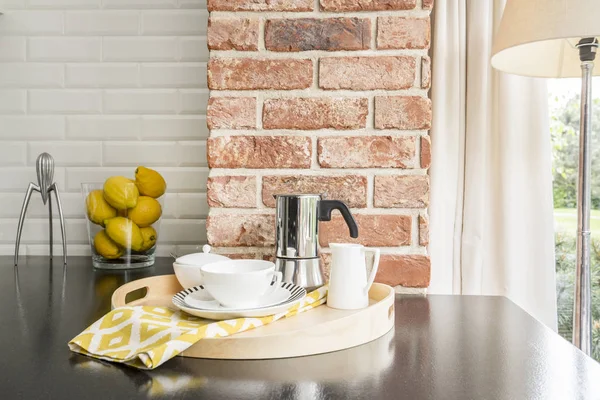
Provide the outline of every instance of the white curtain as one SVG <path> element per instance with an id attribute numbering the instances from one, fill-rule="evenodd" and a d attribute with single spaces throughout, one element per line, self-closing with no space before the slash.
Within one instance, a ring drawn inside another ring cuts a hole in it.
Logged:
<path id="1" fill-rule="evenodd" d="M 430 226 L 430 251 L 432 263 L 432 280 L 429 293 L 444 293 L 506 296 L 549 327 L 556 329 L 556 307 L 551 152 L 546 81 L 505 74 L 494 70 L 490 63 L 493 35 L 500 20 L 505 0 L 444 0 L 435 3 L 432 51 L 433 73 L 432 96 L 433 106 Z"/>

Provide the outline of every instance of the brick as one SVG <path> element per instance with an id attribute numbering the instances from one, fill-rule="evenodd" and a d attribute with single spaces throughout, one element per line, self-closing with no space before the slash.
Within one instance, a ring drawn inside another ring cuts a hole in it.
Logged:
<path id="1" fill-rule="evenodd" d="M 65 33 L 71 35 L 137 35 L 139 24 L 139 12 L 133 11 L 101 11 L 96 10 L 92 11 L 71 11 L 65 13 Z"/>
<path id="2" fill-rule="evenodd" d="M 62 87 L 64 82 L 64 66 L 59 64 L 35 63 L 5 63 L 0 65 L 0 87 L 36 88 L 47 87 Z"/>
<path id="3" fill-rule="evenodd" d="M 415 18 L 409 17 L 387 16 L 378 18 L 377 31 L 377 49 L 422 49 L 429 48 L 431 31 L 429 18 Z"/>
<path id="4" fill-rule="evenodd" d="M 325 282 L 328 282 L 330 278 L 331 263 L 332 255 L 329 253 L 324 253 L 322 252 L 319 254 L 321 261 L 320 261 L 324 277 Z"/>
<path id="5" fill-rule="evenodd" d="M 101 4 L 101 0 L 28 0 L 27 4 L 29 7 L 42 8 L 65 8 L 69 7 L 78 8 L 99 8 Z"/>
<path id="6" fill-rule="evenodd" d="M 206 114 L 208 99 L 209 101 L 209 94 L 208 89 L 179 89 L 180 101 L 180 113 L 185 114 Z"/>
<path id="7" fill-rule="evenodd" d="M 179 37 L 180 55 L 181 61 L 195 61 L 208 62 L 209 58 L 209 53 L 207 41 L 207 37 Z"/>
<path id="8" fill-rule="evenodd" d="M 211 90 L 257 90 L 262 89 L 285 90 L 309 88 L 312 84 L 313 78 L 313 65 L 311 60 L 283 59 L 279 60 L 259 59 L 217 59 L 209 60 L 208 67 L 208 85 Z"/>
<path id="9" fill-rule="evenodd" d="M 200 63 L 179 63 L 177 64 L 145 64 L 140 67 L 140 78 L 142 87 L 172 87 L 179 88 L 188 87 L 201 88 L 206 87 L 206 69 L 204 64 Z"/>
<path id="10" fill-rule="evenodd" d="M 431 100 L 425 97 L 413 96 L 391 96 L 387 97 L 375 97 L 375 127 L 378 129 L 402 129 L 409 130 L 430 129 L 431 125 L 432 111 Z"/>
<path id="11" fill-rule="evenodd" d="M 177 165 L 181 167 L 207 167 L 206 142 L 204 141 L 185 141 L 177 143 Z"/>
<path id="12" fill-rule="evenodd" d="M 101 88 L 106 87 L 136 87 L 138 84 L 138 65 L 121 63 L 117 64 L 86 64 L 68 64 L 66 67 L 66 87 L 73 87 Z"/>
<path id="13" fill-rule="evenodd" d="M 102 57 L 102 42 L 100 38 L 67 38 L 46 37 L 42 38 L 29 38 L 28 43 L 28 59 L 32 61 L 100 61 Z"/>
<path id="14" fill-rule="evenodd" d="M 26 111 L 26 90 L 8 90 L 4 89 L 0 91 L 0 114 L 24 114 Z"/>
<path id="15" fill-rule="evenodd" d="M 102 146 L 101 142 L 30 142 L 28 145 L 28 161 L 29 165 L 34 165 L 37 157 L 43 152 L 47 152 L 51 154 L 54 159 L 57 166 L 100 166 L 102 162 Z"/>
<path id="16" fill-rule="evenodd" d="M 313 0 L 207 0 L 207 6 L 209 11 L 313 11 Z"/>
<path id="17" fill-rule="evenodd" d="M 217 248 L 218 249 L 215 249 L 211 250 L 211 252 L 223 255 L 231 259 L 256 259 L 257 257 L 256 253 L 251 252 L 247 253 L 229 253 L 225 251 L 221 250 Z"/>
<path id="18" fill-rule="evenodd" d="M 8 167 L 0 168 L 0 191 L 5 192 L 14 192 L 19 193 L 23 196 L 29 182 L 37 182 L 36 170 L 30 166 L 25 167 Z M 54 180 L 60 188 L 65 188 L 65 168 L 57 167 L 54 172 Z M 16 218 L 16 213 L 18 209 L 17 207 L 13 212 L 13 218 Z M 12 223 L 16 233 L 16 219 Z M 81 187 L 79 186 L 77 190 L 81 193 Z M 8 240 L 12 239 L 16 236 L 12 235 Z M 21 201 L 24 199 L 21 196 Z"/>
<path id="19" fill-rule="evenodd" d="M 109 90 L 104 92 L 104 109 L 105 113 L 121 113 L 144 114 L 165 114 L 176 113 L 179 106 L 179 98 L 176 90 Z"/>
<path id="20" fill-rule="evenodd" d="M 421 67 L 421 88 L 425 89 L 429 89 L 431 86 L 431 61 L 429 57 L 426 56 L 422 58 Z"/>
<path id="21" fill-rule="evenodd" d="M 176 61 L 179 57 L 179 46 L 177 38 L 161 37 L 154 37 L 150 38 L 140 37 L 123 37 L 117 38 L 113 37 L 103 38 L 103 57 L 105 61 Z"/>
<path id="22" fill-rule="evenodd" d="M 331 11 L 335 12 L 344 11 L 370 11 L 393 10 L 408 10 L 416 8 L 416 0 L 320 0 L 321 8 L 324 11 Z"/>
<path id="23" fill-rule="evenodd" d="M 429 286 L 430 281 L 431 265 L 429 257 L 421 255 L 382 255 L 380 261 L 378 271 L 376 275 L 375 281 L 393 286 L 397 286 L 425 288 Z"/>
<path id="24" fill-rule="evenodd" d="M 206 126 L 206 118 L 202 116 L 189 115 L 191 116 L 143 116 L 142 119 L 141 135 L 142 139 L 158 140 L 162 139 L 173 140 L 202 140 L 208 138 L 208 130 Z"/>
<path id="25" fill-rule="evenodd" d="M 422 7 L 423 9 L 427 9 L 431 10 L 432 9 L 434 4 L 434 0 L 422 0 Z"/>
<path id="26" fill-rule="evenodd" d="M 423 136 L 425 137 L 421 137 L 421 147 L 420 164 L 421 168 L 429 168 L 431 164 L 431 144 L 430 137 L 428 136 Z"/>
<path id="27" fill-rule="evenodd" d="M 339 89 L 360 90 L 373 90 L 378 89 L 393 90 L 406 89 L 412 87 L 415 79 L 416 62 L 415 57 L 403 56 L 395 57 L 357 57 L 321 58 L 319 69 L 319 85 L 322 89 L 335 90 Z"/>
<path id="28" fill-rule="evenodd" d="M 257 18 L 221 18 L 211 17 L 208 22 L 208 46 L 210 50 L 227 50 L 254 51 L 258 50 L 259 22 Z"/>
<path id="29" fill-rule="evenodd" d="M 102 108 L 102 99 L 100 91 L 84 90 L 31 90 L 28 95 L 28 104 L 30 113 L 42 113 L 46 114 L 50 113 L 67 114 L 71 113 L 86 114 L 97 114 L 101 112 Z"/>
<path id="30" fill-rule="evenodd" d="M 140 165 L 145 165 L 149 167 L 156 166 L 176 166 L 180 161 L 176 142 L 122 142 L 114 141 L 112 142 L 105 142 L 103 148 L 103 166 L 129 166 L 134 167 Z"/>
<path id="31" fill-rule="evenodd" d="M 332 129 L 344 130 L 365 128 L 368 111 L 368 100 L 364 98 L 303 98 L 281 99 L 268 99 L 264 101 L 263 116 L 263 129 L 297 129 L 301 130 Z"/>
<path id="32" fill-rule="evenodd" d="M 206 35 L 207 31 L 208 12 L 204 10 L 152 10 L 152 11 L 142 11 L 142 33 L 145 35 Z"/>
<path id="33" fill-rule="evenodd" d="M 416 142 L 414 137 L 371 136 L 363 137 L 335 137 L 321 137 L 318 141 L 318 160 L 321 167 L 326 168 L 415 168 Z"/>
<path id="34" fill-rule="evenodd" d="M 65 122 L 64 117 L 54 116 L 4 116 L 0 118 L 0 136 L 5 140 L 57 140 L 64 139 L 65 133 Z"/>
<path id="35" fill-rule="evenodd" d="M 22 37 L 0 37 L 0 49 L 3 49 L 0 53 L 0 61 L 5 62 L 12 61 L 10 62 L 20 61 L 24 61 L 26 56 L 26 39 Z"/>
<path id="36" fill-rule="evenodd" d="M 169 207 L 169 204 L 175 204 L 176 211 L 175 218 L 188 219 L 196 219 L 200 218 L 205 219 L 208 215 L 208 210 L 207 197 L 205 193 L 177 193 L 172 195 L 176 197 L 175 201 L 170 201 L 169 194 L 167 194 L 167 199 L 165 202 L 166 207 Z"/>
<path id="37" fill-rule="evenodd" d="M 376 176 L 374 184 L 374 206 L 386 208 L 424 208 L 428 206 L 429 202 L 429 180 L 427 175 L 411 175 L 409 176 Z"/>
<path id="38" fill-rule="evenodd" d="M 252 208 L 256 207 L 257 195 L 257 186 L 256 177 L 252 176 L 219 176 L 217 177 L 209 177 L 207 185 L 208 190 L 207 195 L 207 199 L 209 207 L 223 207 L 246 208 Z"/>
<path id="39" fill-rule="evenodd" d="M 338 215 L 333 216 L 331 221 L 327 222 L 320 222 L 319 227 L 320 231 L 319 236 L 320 245 L 324 247 L 329 246 L 330 243 L 358 243 L 366 246 L 383 247 L 393 247 L 410 245 L 411 241 L 411 217 L 403 215 L 375 215 L 355 214 L 354 217 L 358 225 L 359 237 L 355 239 L 349 236 L 349 230 L 342 216 Z"/>
<path id="40" fill-rule="evenodd" d="M 3 141 L 0 147 L 0 166 L 25 166 L 27 158 L 27 143 L 23 142 L 11 142 Z M 6 203 L 0 203 L 5 207 L 6 207 Z M 15 215 L 9 215 L 9 217 L 13 217 Z M 22 204 L 22 198 L 21 201 Z"/>
<path id="41" fill-rule="evenodd" d="M 200 192 L 206 190 L 206 184 L 208 176 L 208 169 L 196 167 L 164 167 L 160 166 L 155 168 L 164 178 L 168 184 L 168 193 L 185 192 Z M 122 167 L 109 167 L 67 168 L 67 191 L 81 192 L 81 183 L 86 182 L 102 182 L 108 177 L 118 175 L 133 177 L 133 171 L 130 165 Z M 33 169 L 31 179 L 35 181 L 35 169 Z M 2 171 L 0 168 L 0 176 Z M 2 182 L 0 181 L 0 187 Z"/>
<path id="42" fill-rule="evenodd" d="M 208 157 L 209 167 L 215 168 L 310 168 L 311 158 L 311 139 L 307 137 L 287 136 L 228 136 L 208 138 Z"/>
<path id="43" fill-rule="evenodd" d="M 268 207 L 275 207 L 275 203 L 274 194 L 294 193 L 311 194 L 323 194 L 325 198 L 340 200 L 346 203 L 349 207 L 356 208 L 363 208 L 367 206 L 367 177 L 358 175 L 334 176 L 305 176 L 299 175 L 283 176 L 263 176 L 262 197 L 263 204 Z"/>
<path id="44" fill-rule="evenodd" d="M 102 3 L 105 8 L 175 8 L 177 5 L 177 0 L 103 0 Z"/>
<path id="45" fill-rule="evenodd" d="M 79 140 L 124 140 L 122 139 L 136 140 L 139 138 L 140 130 L 140 122 L 138 117 L 124 116 L 69 116 L 67 119 L 67 138 Z"/>
<path id="46" fill-rule="evenodd" d="M 249 246 L 264 247 L 273 246 L 275 237 L 275 215 L 219 214 L 217 215 L 209 215 L 207 222 L 207 230 L 208 242 L 211 246 L 230 247 Z"/>
<path id="47" fill-rule="evenodd" d="M 359 18 L 326 18 L 322 19 L 306 18 L 298 19 L 284 19 L 268 20 L 265 26 L 265 45 L 267 50 L 281 52 L 295 52 L 311 50 L 337 51 L 342 50 L 364 50 L 370 48 L 371 36 L 371 23 L 369 19 Z"/>
<path id="48" fill-rule="evenodd" d="M 182 219 L 176 219 L 172 220 L 166 219 L 162 219 L 161 222 L 159 236 L 159 243 L 166 244 L 196 244 L 206 242 L 206 224 L 204 220 Z"/>
<path id="49" fill-rule="evenodd" d="M 419 225 L 419 244 L 422 246 L 427 246 L 429 243 L 429 219 L 427 215 L 421 214 L 419 217 L 418 221 Z"/>
<path id="50" fill-rule="evenodd" d="M 257 125 L 257 116 L 256 112 L 257 106 L 256 98 L 252 97 L 242 97 L 238 98 L 222 97 L 213 97 L 208 100 L 207 117 L 207 122 L 209 129 L 254 129 Z"/>
<path id="51" fill-rule="evenodd" d="M 2 17 L 2 22 L 0 25 L 0 37 L 8 35 L 63 35 L 63 11 L 42 11 L 26 10 L 18 11 L 10 11 L 10 15 L 6 15 Z"/>

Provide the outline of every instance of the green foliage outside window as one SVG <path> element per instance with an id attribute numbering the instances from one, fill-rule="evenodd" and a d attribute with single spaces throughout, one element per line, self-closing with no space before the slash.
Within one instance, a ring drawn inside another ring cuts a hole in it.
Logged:
<path id="1" fill-rule="evenodd" d="M 553 149 L 553 174 L 554 208 L 573 209 L 577 207 L 577 178 L 579 147 L 580 95 L 554 96 L 550 98 L 551 134 Z M 558 332 L 567 340 L 572 341 L 575 269 L 576 239 L 575 222 L 568 230 L 557 229 L 556 240 L 556 268 L 558 308 Z M 600 232 L 592 232 L 592 250 L 591 254 L 592 278 L 593 358 L 600 362 Z M 600 210 L 600 98 L 593 101 L 592 140 L 592 206 L 594 210 Z"/>

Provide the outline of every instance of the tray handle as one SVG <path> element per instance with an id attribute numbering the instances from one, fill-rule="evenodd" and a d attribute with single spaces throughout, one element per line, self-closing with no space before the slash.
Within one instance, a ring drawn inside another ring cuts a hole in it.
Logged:
<path id="1" fill-rule="evenodd" d="M 134 306 L 142 302 L 147 298 L 150 291 L 150 286 L 146 283 L 146 279 L 142 279 L 134 281 L 122 286 L 116 290 L 113 294 L 111 299 L 111 303 L 112 309 L 125 306 Z M 127 295 L 135 291 L 143 288 L 147 289 L 145 295 L 141 298 L 127 303 L 126 300 Z"/>

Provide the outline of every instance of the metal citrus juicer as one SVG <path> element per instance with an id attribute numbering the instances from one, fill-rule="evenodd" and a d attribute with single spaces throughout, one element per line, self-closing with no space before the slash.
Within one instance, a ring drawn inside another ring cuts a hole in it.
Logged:
<path id="1" fill-rule="evenodd" d="M 38 184 L 37 185 L 32 182 L 29 183 L 24 200 L 19 219 L 16 239 L 14 261 L 16 267 L 18 263 L 18 259 L 21 235 L 26 212 L 30 201 L 32 192 L 36 191 L 40 193 L 42 198 L 43 204 L 48 204 L 49 216 L 49 242 L 50 260 L 53 256 L 53 234 L 52 207 L 51 192 L 54 192 L 56 199 L 60 223 L 62 237 L 64 266 L 67 264 L 67 255 L 65 225 L 64 218 L 57 185 L 53 182 L 54 172 L 54 160 L 50 154 L 44 152 L 37 157 L 36 164 L 36 168 Z"/>

